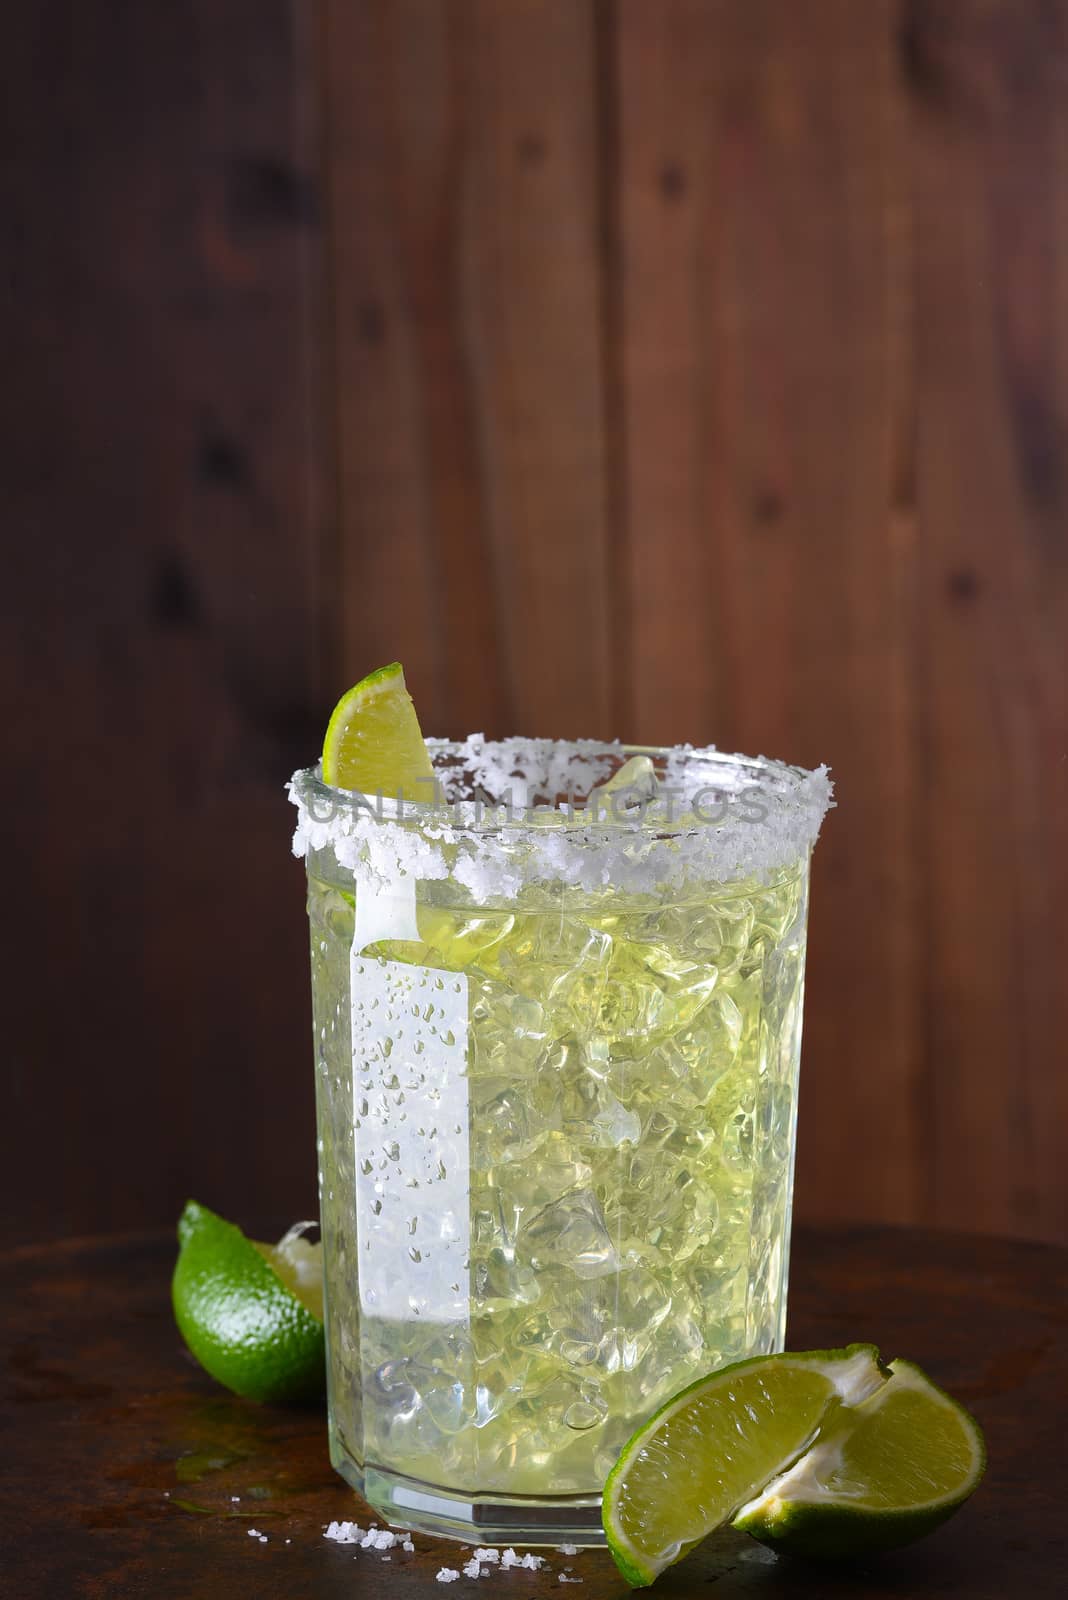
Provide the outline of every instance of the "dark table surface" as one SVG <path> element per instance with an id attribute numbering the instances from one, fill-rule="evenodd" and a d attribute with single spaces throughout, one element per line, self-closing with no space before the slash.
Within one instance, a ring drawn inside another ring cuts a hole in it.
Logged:
<path id="1" fill-rule="evenodd" d="M 261 1408 L 226 1395 L 185 1354 L 171 1319 L 168 1284 L 176 1248 L 171 1237 L 158 1234 L 69 1241 L 0 1256 L 0 1303 L 5 1330 L 0 1517 L 0 1595 L 61 1597 L 301 1600 L 329 1597 L 462 1595 L 476 1581 L 463 1577 L 447 1590 L 435 1581 L 439 1568 L 466 1560 L 459 1546 L 415 1535 L 415 1554 L 370 1552 L 327 1542 L 322 1532 L 331 1519 L 373 1519 L 330 1468 L 322 1412 Z M 657 1595 L 692 1595 L 786 1597 L 1034 1597 L 1066 1593 L 1064 1341 L 1068 1332 L 1068 1252 L 1044 1245 L 903 1230 L 801 1231 L 793 1255 L 789 1342 L 792 1348 L 825 1347 L 862 1339 L 878 1343 L 885 1357 L 909 1356 L 976 1412 L 987 1434 L 990 1461 L 985 1483 L 954 1521 L 912 1549 L 847 1570 L 810 1569 L 775 1558 L 740 1534 L 718 1534 L 659 1581 Z M 608 1600 L 628 1592 L 605 1552 L 585 1551 L 572 1558 L 547 1550 L 550 1571 L 496 1571 L 477 1588 L 532 1597 L 564 1593 L 558 1574 L 567 1564 L 587 1600 Z M 247 1534 L 251 1526 L 268 1535 L 265 1544 Z"/>

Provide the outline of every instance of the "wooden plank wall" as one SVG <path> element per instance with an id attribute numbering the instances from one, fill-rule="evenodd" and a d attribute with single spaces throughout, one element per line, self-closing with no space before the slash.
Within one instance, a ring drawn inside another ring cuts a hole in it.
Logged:
<path id="1" fill-rule="evenodd" d="M 574 733 L 611 724 L 610 573 L 602 361 L 601 152 L 595 91 L 599 67 L 594 9 L 590 4 L 440 0 L 326 1 L 330 266 L 337 329 L 336 362 L 341 471 L 343 633 L 346 663 L 401 653 L 430 725 L 445 730 L 549 728 Z"/>
<path id="2" fill-rule="evenodd" d="M 286 860 L 288 815 L 280 784 L 315 739 L 334 673 L 322 653 L 330 630 L 326 475 L 319 463 L 322 331 L 313 330 L 307 239 L 321 230 L 312 116 L 316 37 L 285 0 L 186 0 L 181 4 L 48 2 L 20 9 L 5 36 L 4 262 L 15 300 L 5 321 L 4 428 L 3 724 L 8 733 L 5 1002 L 4 1233 L 11 1238 L 140 1226 L 173 1218 L 187 1192 L 236 1212 L 302 1209 L 315 1204 L 314 1115 L 308 1098 L 307 941 L 298 868 Z"/>
<path id="3" fill-rule="evenodd" d="M 913 1221 L 1053 1238 L 1068 1236 L 1068 962 L 1068 197 L 1068 0 L 319 0 L 111 7 L 105 26 L 68 0 L 48 0 L 20 19 L 13 52 L 20 159 L 12 174 L 18 390 L 8 390 L 13 581 L 3 602 L 5 673 L 19 782 L 9 800 L 26 849 L 13 864 L 19 982 L 12 1006 L 14 1137 L 8 1174 L 31 1231 L 167 1218 L 188 1189 L 239 1213 L 298 1212 L 314 1193 L 303 932 L 279 783 L 315 743 L 337 689 L 381 660 L 401 655 L 428 728 L 703 741 L 834 766 L 840 796 L 816 855 L 797 1204 L 801 1216 Z M 58 705 L 71 708 L 65 739 L 41 739 Z"/>

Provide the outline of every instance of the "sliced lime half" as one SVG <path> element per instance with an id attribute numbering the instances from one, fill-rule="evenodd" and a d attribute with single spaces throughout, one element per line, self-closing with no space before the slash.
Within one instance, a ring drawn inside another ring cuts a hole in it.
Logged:
<path id="1" fill-rule="evenodd" d="M 801 1459 L 740 1510 L 733 1524 L 771 1547 L 812 1558 L 835 1559 L 864 1556 L 915 1541 L 945 1521 L 974 1491 L 986 1467 L 983 1436 L 973 1417 L 910 1362 L 897 1360 L 890 1364 L 888 1381 L 859 1405 L 840 1412 Z"/>
<path id="2" fill-rule="evenodd" d="M 844 1405 L 856 1404 L 880 1388 L 885 1380 L 873 1346 L 855 1345 L 842 1350 L 762 1356 L 725 1367 L 692 1384 L 662 1407 L 628 1442 L 606 1482 L 603 1497 L 603 1522 L 609 1546 L 622 1574 L 635 1586 L 645 1586 L 790 1466 L 815 1439 L 828 1414 Z"/>
<path id="3" fill-rule="evenodd" d="M 325 1366 L 320 1247 L 297 1238 L 293 1229 L 275 1247 L 248 1239 L 241 1229 L 194 1201 L 188 1201 L 177 1226 L 180 1248 L 172 1282 L 172 1302 L 178 1329 L 194 1357 L 214 1379 L 241 1396 L 260 1401 L 297 1401 L 317 1395 L 325 1384 Z"/>

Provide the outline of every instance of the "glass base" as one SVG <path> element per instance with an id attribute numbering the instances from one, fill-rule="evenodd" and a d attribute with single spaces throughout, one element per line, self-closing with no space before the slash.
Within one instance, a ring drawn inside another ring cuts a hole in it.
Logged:
<path id="1" fill-rule="evenodd" d="M 390 1526 L 484 1546 L 528 1546 L 572 1544 L 579 1547 L 604 1546 L 600 1496 L 511 1497 L 489 1494 L 474 1495 L 423 1482 L 371 1465 L 361 1466 L 345 1451 L 336 1437 L 331 1439 L 331 1460 L 335 1469 Z"/>

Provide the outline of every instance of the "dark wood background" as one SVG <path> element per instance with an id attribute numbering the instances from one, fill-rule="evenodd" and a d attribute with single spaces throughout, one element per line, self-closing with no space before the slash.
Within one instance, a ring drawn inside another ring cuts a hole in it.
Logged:
<path id="1" fill-rule="evenodd" d="M 189 1192 L 246 1222 L 314 1208 L 314 1129 L 302 885 L 281 784 L 314 754 L 336 693 L 376 663 L 401 656 L 428 729 L 694 740 L 833 765 L 841 798 L 816 855 L 797 1200 L 803 1217 L 907 1220 L 1056 1239 L 1068 1231 L 1068 0 L 218 0 L 39 0 L 6 16 L 0 218 L 4 275 L 2 680 L 7 782 L 2 1232 L 15 1239 L 168 1221 Z"/>

